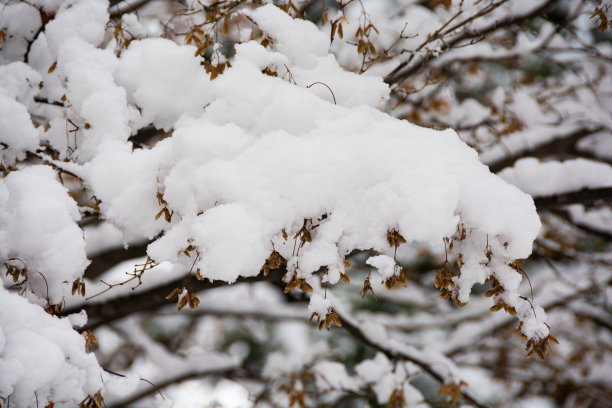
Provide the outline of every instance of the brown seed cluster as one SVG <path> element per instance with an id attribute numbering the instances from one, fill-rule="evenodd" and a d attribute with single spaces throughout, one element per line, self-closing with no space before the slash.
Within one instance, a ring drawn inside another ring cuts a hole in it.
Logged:
<path id="1" fill-rule="evenodd" d="M 468 385 L 465 381 L 460 381 L 459 383 L 453 382 L 441 384 L 438 394 L 438 396 L 446 396 L 450 397 L 451 404 L 457 403 L 462 395 L 461 388 Z"/>
<path id="2" fill-rule="evenodd" d="M 189 305 L 189 308 L 193 310 L 199 306 L 200 302 L 195 293 L 188 291 L 183 295 L 183 291 L 187 288 L 180 289 L 176 287 L 171 293 L 166 296 L 166 299 L 171 299 L 174 295 L 178 295 L 179 298 L 178 303 L 178 311 L 182 310 L 186 305 Z"/>
<path id="3" fill-rule="evenodd" d="M 320 331 L 325 327 L 329 330 L 334 323 L 337 327 L 342 327 L 342 323 L 337 313 L 330 310 L 323 319 L 317 312 L 313 313 L 309 319 L 309 324 L 315 317 Z"/>

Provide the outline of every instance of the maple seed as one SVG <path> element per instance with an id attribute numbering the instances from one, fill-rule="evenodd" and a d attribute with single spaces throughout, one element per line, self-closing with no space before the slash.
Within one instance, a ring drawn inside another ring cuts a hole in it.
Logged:
<path id="1" fill-rule="evenodd" d="M 290 291 L 298 286 L 298 283 L 296 279 L 292 280 L 285 286 L 284 292 L 285 294 L 290 292 Z"/>
<path id="2" fill-rule="evenodd" d="M 198 307 L 200 303 L 200 301 L 194 293 L 188 293 L 186 297 L 188 298 L 188 303 L 191 310 L 192 308 L 192 310 Z"/>
<path id="3" fill-rule="evenodd" d="M 222 26 L 222 32 L 223 34 L 227 34 L 229 30 L 229 16 L 225 16 L 227 17 L 225 18 Z"/>
<path id="4" fill-rule="evenodd" d="M 460 383 L 452 382 L 445 384 L 441 384 L 438 395 L 441 396 L 450 396 L 450 402 L 453 404 L 457 403 L 462 394 L 461 388 L 468 385 L 468 384 L 463 381 L 458 382 Z"/>
<path id="5" fill-rule="evenodd" d="M 71 293 L 73 294 L 71 295 L 79 294 L 84 297 L 85 295 L 85 282 L 80 280 L 81 279 L 76 279 L 78 280 L 73 281 Z"/>
<path id="6" fill-rule="evenodd" d="M 167 301 L 169 299 L 175 295 L 179 295 L 183 292 L 180 289 L 176 288 L 171 292 L 171 293 L 166 296 Z"/>
<path id="7" fill-rule="evenodd" d="M 602 8 L 596 7 L 593 13 L 590 17 L 590 19 L 594 19 L 595 17 L 599 18 L 600 22 L 597 28 L 597 32 L 601 32 L 605 31 L 608 27 L 612 27 L 612 22 L 609 22 L 606 13 Z"/>
<path id="8" fill-rule="evenodd" d="M 164 200 L 164 198 L 163 194 L 158 192 L 157 194 L 158 204 L 161 206 L 167 206 L 168 203 Z"/>
<path id="9" fill-rule="evenodd" d="M 371 292 L 373 297 L 376 299 L 376 297 L 373 291 L 370 280 L 368 277 L 364 282 L 364 283 L 361 294 L 363 296 L 360 298 L 364 299 L 366 296 L 368 291 L 370 291 Z"/>
<path id="10" fill-rule="evenodd" d="M 398 231 L 394 230 L 389 230 L 387 233 L 387 240 L 390 247 L 395 247 L 397 248 L 401 243 L 405 243 L 407 242 L 405 239 Z"/>
<path id="11" fill-rule="evenodd" d="M 54 72 L 55 70 L 57 65 L 57 61 L 56 61 L 49 67 L 48 72 L 48 74 L 50 74 Z"/>
<path id="12" fill-rule="evenodd" d="M 342 323 L 340 319 L 338 314 L 330 310 L 323 319 L 317 312 L 312 313 L 308 321 L 310 324 L 316 317 L 319 330 L 321 330 L 325 327 L 328 331 L 332 326 L 334 324 L 339 327 L 342 327 Z"/>
<path id="13" fill-rule="evenodd" d="M 389 290 L 396 286 L 398 284 L 399 284 L 404 287 L 407 287 L 407 280 L 404 272 L 402 268 L 397 274 L 391 277 L 385 281 L 384 282 L 386 289 Z"/>
<path id="14" fill-rule="evenodd" d="M 93 348 L 94 344 L 98 342 L 96 338 L 91 330 L 88 330 L 83 333 L 84 338 L 85 336 L 86 346 L 87 348 L 90 352 Z"/>
<path id="15" fill-rule="evenodd" d="M 282 264 L 286 265 L 286 261 L 279 252 L 275 251 L 273 251 L 270 255 L 268 259 L 266 261 L 262 269 L 263 269 L 264 276 L 267 276 L 270 270 L 272 270 L 280 268 Z"/>

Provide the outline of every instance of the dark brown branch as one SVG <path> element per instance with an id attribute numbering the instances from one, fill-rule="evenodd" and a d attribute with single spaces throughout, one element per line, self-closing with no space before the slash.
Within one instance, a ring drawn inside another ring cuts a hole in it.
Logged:
<path id="1" fill-rule="evenodd" d="M 36 97 L 33 98 L 35 102 L 40 103 L 58 106 L 61 107 L 65 107 L 65 105 L 63 102 L 59 101 L 52 101 L 46 98 L 44 98 L 36 96 Z"/>
<path id="2" fill-rule="evenodd" d="M 100 302 L 87 302 L 83 305 L 64 310 L 62 315 L 67 315 L 85 310 L 89 319 L 87 325 L 83 327 L 82 331 L 96 328 L 113 322 L 117 320 L 139 312 L 151 311 L 167 305 L 176 304 L 176 298 L 166 299 L 167 295 L 176 288 L 186 287 L 186 277 L 182 275 L 179 279 L 148 289 Z M 239 277 L 235 283 L 249 283 L 266 281 L 282 283 L 281 277 L 286 272 L 283 267 L 269 272 L 267 277 L 262 274 L 250 277 Z M 197 292 L 230 285 L 228 282 L 191 279 L 188 284 L 191 291 Z"/>
<path id="3" fill-rule="evenodd" d="M 602 187 L 604 188 L 587 189 L 554 195 L 552 196 L 536 197 L 533 199 L 538 210 L 549 210 L 573 204 L 581 204 L 587 206 L 591 206 L 603 204 L 612 204 L 612 187 Z"/>
<path id="4" fill-rule="evenodd" d="M 513 165 L 519 159 L 527 157 L 542 157 L 550 155 L 559 155 L 565 153 L 577 153 L 576 144 L 585 137 L 594 134 L 603 130 L 603 127 L 590 128 L 592 129 L 583 128 L 561 137 L 556 137 L 544 143 L 503 158 L 489 164 L 489 168 L 491 172 L 496 173 L 504 169 Z"/>
<path id="5" fill-rule="evenodd" d="M 128 13 L 137 9 L 149 2 L 151 0 L 124 0 L 109 7 L 108 11 L 111 18 L 115 18 L 119 17 L 124 14 Z"/>
<path id="6" fill-rule="evenodd" d="M 141 148 L 151 143 L 157 139 L 161 139 L 166 137 L 170 135 L 170 132 L 166 132 L 162 130 L 156 128 L 152 125 L 150 125 L 142 128 L 137 131 L 138 132 L 128 139 L 133 143 L 136 148 Z"/>
<path id="7" fill-rule="evenodd" d="M 51 158 L 41 153 L 37 153 L 29 151 L 26 151 L 26 157 L 30 160 L 39 160 L 48 165 L 54 169 L 59 173 L 68 175 L 76 179 L 81 180 L 81 177 L 71 171 L 66 169 L 61 166 L 61 162 L 55 161 Z"/>
<path id="8" fill-rule="evenodd" d="M 455 45 L 463 41 L 475 38 L 479 38 L 487 35 L 501 28 L 524 23 L 542 14 L 557 2 L 556 0 L 549 0 L 542 5 L 529 13 L 522 15 L 509 17 L 501 21 L 496 22 L 476 31 L 465 31 L 460 35 L 453 38 L 446 39 L 441 46 L 441 51 L 446 51 L 450 49 Z M 385 77 L 385 82 L 391 85 L 400 83 L 405 79 L 417 72 L 429 61 L 428 56 L 420 57 L 415 63 L 411 64 L 411 60 L 400 63 L 394 70 Z"/>
<path id="9" fill-rule="evenodd" d="M 41 20 L 41 24 L 36 31 L 32 37 L 32 39 L 27 41 L 26 51 L 24 55 L 23 62 L 28 65 L 29 62 L 29 58 L 32 45 L 37 39 L 44 30 L 47 22 L 53 19 L 54 15 L 52 14 L 47 14 L 41 6 L 38 10 L 40 14 Z"/>
<path id="10" fill-rule="evenodd" d="M 470 345 L 462 344 L 450 349 L 446 354 L 448 357 L 455 356 L 474 347 L 481 347 L 483 339 L 490 339 L 493 333 L 498 333 L 512 326 L 516 321 L 512 316 L 508 315 L 497 324 L 491 326 L 487 331 L 480 334 L 480 340 L 474 343 L 468 344 Z M 612 284 L 612 279 L 608 279 L 605 283 L 599 283 L 599 282 L 579 290 L 573 291 L 566 296 L 560 297 L 554 301 L 546 305 L 542 305 L 547 312 L 557 308 L 567 307 L 569 303 L 575 300 L 586 296 L 594 291 L 599 290 L 603 287 L 608 286 Z"/>
<path id="11" fill-rule="evenodd" d="M 588 234 L 593 235 L 604 240 L 612 242 L 612 233 L 596 227 L 595 226 L 582 223 L 575 220 L 573 218 L 568 211 L 560 209 L 551 209 L 550 213 L 555 215 L 559 217 L 569 224 L 582 231 Z"/>
<path id="12" fill-rule="evenodd" d="M 399 359 L 403 359 L 411 362 L 417 365 L 438 381 L 443 384 L 445 383 L 445 379 L 427 363 L 412 356 L 387 348 L 380 344 L 373 341 L 363 333 L 361 329 L 342 317 L 342 328 L 349 332 L 352 336 L 373 348 L 380 351 L 388 357 L 390 361 L 395 361 Z M 476 399 L 466 392 L 461 392 L 464 397 L 471 405 L 482 408 L 487 407 L 476 400 Z"/>
<path id="13" fill-rule="evenodd" d="M 231 368 L 219 369 L 212 369 L 187 373 L 168 379 L 162 383 L 156 384 L 156 387 L 151 387 L 126 399 L 109 406 L 109 408 L 113 408 L 130 407 L 134 403 L 158 391 L 158 389 L 162 389 L 174 384 L 180 383 L 192 379 L 211 376 L 220 377 L 226 377 L 235 374 L 240 374 L 244 377 L 245 370 L 240 368 L 230 367 Z"/>
<path id="14" fill-rule="evenodd" d="M 127 248 L 113 248 L 96 255 L 92 257 L 91 262 L 85 271 L 85 277 L 89 279 L 95 279 L 116 265 L 127 260 L 146 256 L 146 251 L 149 241 L 141 244 L 131 246 Z"/>

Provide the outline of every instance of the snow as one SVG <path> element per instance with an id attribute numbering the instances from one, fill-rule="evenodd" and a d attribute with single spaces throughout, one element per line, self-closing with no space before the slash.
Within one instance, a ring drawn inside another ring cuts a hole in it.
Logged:
<path id="1" fill-rule="evenodd" d="M 24 298 L 0 287 L 0 373 L 0 397 L 5 398 L 10 397 L 11 403 L 17 406 L 35 406 L 35 393 L 40 401 L 53 401 L 57 404 L 83 400 L 87 395 L 96 393 L 102 385 L 103 374 L 94 355 L 85 352 L 85 339 L 73 330 L 68 319 L 60 319 L 49 315 L 37 306 L 30 303 Z"/>
<path id="2" fill-rule="evenodd" d="M 42 401 L 78 401 L 99 390 L 105 378 L 110 400 L 143 387 L 136 374 L 149 372 L 163 380 L 198 370 L 237 368 L 241 356 L 218 356 L 194 347 L 183 358 L 170 354 L 129 319 L 120 323 L 125 335 L 149 355 L 134 362 L 134 374 L 123 380 L 103 376 L 94 356 L 84 352 L 84 340 L 71 327 L 87 323 L 83 313 L 62 320 L 45 314 L 40 305 L 81 302 L 68 294 L 71 282 L 82 277 L 90 256 L 121 244 L 154 240 L 146 252 L 161 266 L 145 276 L 144 287 L 177 278 L 193 267 L 205 278 L 233 283 L 240 277 L 257 275 L 272 251 L 278 251 L 287 261 L 290 277 L 305 279 L 314 289 L 307 312 L 322 318 L 340 307 L 324 290 L 319 280 L 334 285 L 344 271 L 344 257 L 356 250 L 371 250 L 377 254 L 367 260 L 385 281 L 397 274 L 395 253 L 386 240 L 389 231 L 397 231 L 411 244 L 439 246 L 453 235 L 464 266 L 454 280 L 458 302 L 468 302 L 472 287 L 494 276 L 506 291 L 499 298 L 516 309 L 524 334 L 535 340 L 548 336 L 544 310 L 525 301 L 518 291 L 522 276 L 508 265 L 516 259 L 529 257 L 541 224 L 530 195 L 543 195 L 582 188 L 612 185 L 612 172 L 608 165 L 580 160 L 552 164 L 524 158 L 497 178 L 453 130 L 435 131 L 400 120 L 378 110 L 389 99 L 390 89 L 378 75 L 358 75 L 343 69 L 347 41 L 336 40 L 337 57 L 329 53 L 329 36 L 308 21 L 294 20 L 271 4 L 244 13 L 272 40 L 269 49 L 254 40 L 236 45 L 230 68 L 212 81 L 192 48 L 161 38 L 136 39 L 118 55 L 107 31 L 108 1 L 72 0 L 33 3 L 56 15 L 30 46 L 30 66 L 21 62 L 28 42 L 41 24 L 39 11 L 25 3 L 8 4 L 0 15 L 0 26 L 15 36 L 3 48 L 0 71 L 0 143 L 0 161 L 9 167 L 46 144 L 60 156 L 54 163 L 76 173 L 100 201 L 102 226 L 81 230 L 76 223 L 81 217 L 77 204 L 48 165 L 22 165 L 0 180 L 0 259 L 29 269 L 22 297 L 0 288 L 0 395 L 19 405 L 31 405 L 34 392 Z M 400 388 L 409 403 L 417 404 L 423 396 L 406 381 L 411 374 L 406 365 L 392 363 L 382 354 L 358 364 L 352 377 L 340 363 L 314 360 L 328 351 L 327 345 L 307 345 L 305 339 L 296 339 L 292 349 L 270 355 L 263 373 L 268 376 L 295 373 L 312 363 L 321 388 L 357 390 L 363 384 L 371 384 L 381 404 Z M 453 363 L 434 349 L 419 350 L 394 338 L 381 323 L 365 322 L 358 326 L 368 340 L 395 353 L 426 360 L 448 381 L 459 377 Z M 482 121 L 492 110 L 470 98 L 448 112 L 449 119 L 469 125 Z M 172 135 L 149 148 L 133 149 L 128 137 L 149 124 Z M 511 107 L 527 121 L 540 120 L 539 104 L 530 92 L 519 92 Z M 441 18 L 421 7 L 411 10 L 419 21 L 421 38 L 403 40 L 402 45 L 419 44 Z M 149 30 L 132 14 L 122 19 L 141 38 Z M 379 46 L 388 44 L 402 27 L 385 27 Z M 271 307 L 261 296 L 242 302 L 243 308 Z M 102 332 L 106 352 L 120 343 L 112 334 Z M 521 48 L 535 47 L 548 32 L 543 30 L 536 42 L 521 38 Z M 109 277 L 123 279 L 127 263 L 110 272 Z M 584 112 L 585 117 L 604 120 L 605 111 Z M 132 291 L 127 285 L 95 301 Z M 89 294 L 106 288 L 88 281 Z M 4 286 L 14 285 L 10 276 L 2 276 Z M 179 389 L 173 398 L 189 403 Z M 467 230 L 466 237 L 457 236 L 458 226 Z M 34 103 L 35 94 L 51 103 Z M 501 90 L 495 103 L 505 104 Z M 542 141 L 550 138 L 539 129 Z M 264 75 L 264 68 L 278 76 Z"/>
<path id="3" fill-rule="evenodd" d="M 443 238 L 454 234 L 460 221 L 471 231 L 465 244 L 464 262 L 471 267 L 456 281 L 460 300 L 467 301 L 473 283 L 482 283 L 493 272 L 481 262 L 488 241 L 500 265 L 528 256 L 540 224 L 531 198 L 490 173 L 452 129 L 440 132 L 402 122 L 374 108 L 388 92 L 380 79 L 346 73 L 326 53 L 322 37 L 309 22 L 295 21 L 270 5 L 253 11 L 251 17 L 273 38 L 284 55 L 252 42 L 238 45 L 231 67 L 213 81 L 207 79 L 191 49 L 163 39 L 136 40 L 122 55 L 114 76 L 127 93 L 127 100 L 143 112 L 138 122 L 174 129 L 173 136 L 148 149 L 131 152 L 124 146 L 100 151 L 94 159 L 74 169 L 96 193 L 104 216 L 122 231 L 128 241 L 164 234 L 148 247 L 148 254 L 158 262 L 169 261 L 190 268 L 194 260 L 182 253 L 191 244 L 199 254 L 195 266 L 205 278 L 233 282 L 240 276 L 255 276 L 274 247 L 289 261 L 290 271 L 307 280 L 321 267 L 330 267 L 329 282 L 337 281 L 344 256 L 355 249 L 372 249 L 387 257 L 391 254 L 385 237 L 388 230 L 397 229 L 407 241 L 439 245 Z M 329 81 L 338 102 L 333 104 L 324 86 L 321 93 L 260 72 L 266 65 L 283 62 L 296 77 L 306 71 L 321 80 Z M 283 229 L 293 238 L 307 219 L 312 239 L 295 252 L 293 239 L 283 240 Z M 510 273 L 499 272 L 499 278 L 515 291 Z M 361 90 L 362 98 L 355 99 L 342 90 Z M 325 64 L 326 78 L 318 77 L 319 64 Z M 156 216 L 165 208 L 171 219 Z M 96 153 L 94 148 L 86 148 L 84 154 Z M 294 35 L 284 35 L 290 25 Z M 383 278 L 391 273 L 382 267 Z M 160 204 L 159 193 L 167 204 Z"/>
<path id="4" fill-rule="evenodd" d="M 225 408 L 248 408 L 254 406 L 249 399 L 249 393 L 243 386 L 235 382 L 227 380 L 222 380 L 213 385 L 205 384 L 198 380 L 191 380 L 177 386 L 170 387 L 165 393 L 166 397 L 166 401 L 170 400 L 173 407 L 192 408 L 196 408 L 204 406 L 219 406 Z"/>
<path id="5" fill-rule="evenodd" d="M 122 154 L 121 159 L 100 156 L 86 166 L 86 178 L 99 192 L 103 205 L 117 222 L 129 222 L 139 225 L 130 232 L 154 235 L 160 228 L 172 230 L 151 247 L 150 255 L 161 260 L 177 261 L 177 254 L 159 253 L 163 247 L 176 248 L 191 238 L 202 252 L 210 251 L 212 255 L 201 260 L 206 276 L 233 281 L 250 267 L 255 274 L 270 251 L 269 241 L 282 229 L 294 230 L 296 221 L 332 213 L 331 217 L 321 224 L 334 231 L 326 245 L 339 245 L 339 257 L 353 248 L 386 249 L 385 230 L 399 223 L 400 231 L 407 239 L 436 243 L 455 229 L 460 214 L 476 227 L 493 235 L 505 233 L 510 240 L 511 256 L 525 257 L 539 225 L 530 199 L 488 173 L 478 162 L 475 153 L 460 142 L 453 131 L 436 132 L 401 122 L 365 106 L 351 110 L 330 104 L 300 88 L 261 74 L 257 68 L 242 61 L 239 50 L 234 67 L 213 83 L 225 92 L 210 104 L 201 119 L 179 121 L 177 139 L 165 140 L 149 151 Z M 153 217 L 159 211 L 154 190 L 157 183 L 178 219 L 174 235 L 172 225 L 155 224 Z M 246 249 L 225 265 L 223 253 L 214 248 L 218 239 Z M 129 204 L 132 200 L 118 200 L 123 195 L 141 196 L 138 216 Z M 220 154 L 210 160 L 205 147 L 214 143 Z M 147 179 L 147 168 L 158 169 L 156 179 Z M 175 148 L 184 145 L 189 136 L 191 151 Z M 227 221 L 233 217 L 241 221 L 227 229 Z M 405 161 L 403 155 L 389 155 L 394 151 L 404 151 L 410 159 Z M 194 157 L 196 150 L 205 154 Z M 489 188 L 478 188 L 484 182 Z"/>
<path id="6" fill-rule="evenodd" d="M 127 90 L 131 103 L 140 108 L 142 117 L 140 119 L 142 126 L 152 122 L 156 127 L 168 130 L 172 128 L 177 120 L 184 114 L 199 116 L 210 101 L 210 89 L 211 83 L 199 62 L 194 56 L 196 48 L 192 46 L 179 46 L 175 42 L 165 39 L 147 39 L 134 42 L 129 48 L 122 53 L 119 66 L 115 74 L 116 82 Z"/>
<path id="7" fill-rule="evenodd" d="M 584 188 L 599 188 L 612 186 L 612 167 L 607 164 L 584 159 L 567 160 L 562 162 L 556 161 L 542 162 L 535 158 L 526 158 L 517 161 L 513 167 L 504 169 L 499 176 L 518 187 L 523 191 L 534 196 L 545 196 L 580 190 Z M 592 176 L 597 173 L 597 178 Z"/>
<path id="8" fill-rule="evenodd" d="M 406 369 L 403 363 L 398 363 L 392 364 L 383 353 L 378 352 L 373 359 L 366 359 L 359 363 L 355 368 L 355 373 L 365 384 L 369 384 L 375 392 L 379 403 L 382 404 L 388 401 L 394 390 L 402 390 L 407 404 L 410 406 L 420 407 L 425 405 L 419 405 L 423 400 L 423 396 L 418 390 L 408 383 L 407 379 L 409 374 Z"/>
<path id="9" fill-rule="evenodd" d="M 0 64 L 5 64 L 16 61 L 19 61 L 27 48 L 27 41 L 32 39 L 37 31 L 41 24 L 40 14 L 36 8 L 24 2 L 12 2 L 8 4 L 3 3 L 0 15 L 0 26 L 8 38 L 5 44 L 2 45 L 0 56 Z"/>
<path id="10" fill-rule="evenodd" d="M 16 159 L 25 159 L 25 151 L 34 151 L 38 147 L 39 141 L 38 133 L 32 123 L 26 106 L 32 99 L 35 87 L 40 80 L 40 75 L 27 65 L 21 62 L 14 62 L 4 65 L 0 65 L 0 142 L 4 146 L 0 150 L 0 161 L 8 165 L 13 165 Z"/>
<path id="11" fill-rule="evenodd" d="M 354 73 L 342 70 L 334 57 L 328 53 L 329 43 L 329 36 L 307 21 L 293 20 L 279 9 L 270 4 L 247 13 L 259 27 L 275 41 L 276 50 L 283 56 L 288 59 L 289 70 L 299 86 L 305 87 L 317 82 L 322 82 L 331 88 L 338 104 L 349 107 L 365 104 L 376 107 L 388 98 L 389 88 L 380 77 L 361 76 Z M 329 91 L 324 85 L 318 84 L 311 88 L 314 93 L 327 100 L 332 101 Z M 277 71 L 284 74 L 287 69 L 278 63 Z"/>
<path id="12" fill-rule="evenodd" d="M 15 258 L 14 264 L 20 268 L 24 263 L 28 268 L 28 277 L 27 288 L 43 299 L 49 298 L 51 304 L 57 304 L 70 292 L 72 282 L 81 276 L 89 262 L 85 253 L 85 242 L 81 231 L 76 222 L 80 217 L 76 203 L 67 193 L 67 189 L 59 183 L 54 172 L 49 166 L 29 166 L 18 172 L 11 173 L 5 178 L 0 180 L 0 259 L 5 260 Z M 1 276 L 6 286 L 10 285 L 12 281 L 9 276 Z"/>
<path id="13" fill-rule="evenodd" d="M 355 366 L 355 372 L 365 383 L 375 383 L 386 373 L 391 371 L 392 367 L 390 362 L 386 356 L 379 351 L 374 358 L 364 360 Z"/>
<path id="14" fill-rule="evenodd" d="M 316 323 L 319 320 L 324 320 L 326 315 L 331 312 L 332 308 L 332 304 L 330 300 L 324 297 L 317 293 L 315 293 L 311 296 L 308 308 L 309 317 L 316 313 L 318 316 L 318 320 L 317 318 L 313 319 Z"/>
<path id="15" fill-rule="evenodd" d="M 104 222 L 97 225 L 87 226 L 83 228 L 83 232 L 86 245 L 86 252 L 88 257 L 94 256 L 107 250 L 113 249 L 122 246 L 123 242 L 123 234 L 115 227 L 109 223 Z"/>
<path id="16" fill-rule="evenodd" d="M 62 48 L 71 46 L 65 42 L 72 38 L 79 38 L 95 46 L 99 45 L 104 38 L 106 25 L 108 18 L 107 9 L 108 5 L 108 1 L 104 0 L 69 0 L 63 2 L 53 19 L 45 27 L 45 31 L 49 47 L 57 55 Z"/>
<path id="17" fill-rule="evenodd" d="M 348 375 L 345 365 L 341 363 L 329 361 L 322 361 L 315 364 L 312 369 L 316 375 L 315 379 L 317 383 L 318 388 L 323 391 L 331 389 L 342 390 L 352 390 L 356 391 L 358 387 L 354 379 Z"/>
<path id="18" fill-rule="evenodd" d="M 378 272 L 380 276 L 383 281 L 388 279 L 396 275 L 400 268 L 397 264 L 394 258 L 387 255 L 380 255 L 371 257 L 366 260 L 367 264 L 377 268 Z"/>
<path id="19" fill-rule="evenodd" d="M 24 106 L 13 99 L 0 94 L 0 142 L 8 148 L 0 150 L 0 159 L 3 163 L 12 164 L 18 159 L 25 159 L 25 151 L 35 150 L 39 144 L 38 133 L 31 123 L 28 111 Z"/>
<path id="20" fill-rule="evenodd" d="M 319 343 L 309 344 L 307 348 L 294 347 L 291 343 L 289 352 L 276 351 L 269 354 L 263 371 L 264 376 L 272 378 L 300 372 L 305 366 L 315 360 L 323 354 L 329 352 L 329 346 L 324 342 L 317 342 Z"/>
<path id="21" fill-rule="evenodd" d="M 65 41 L 58 55 L 58 74 L 63 73 L 68 77 L 66 96 L 70 102 L 71 106 L 84 120 L 78 124 L 82 129 L 82 138 L 74 146 L 78 151 L 80 160 L 86 160 L 92 158 L 101 149 L 116 149 L 114 142 L 126 141 L 130 135 L 129 120 L 126 98 L 126 91 L 115 84 L 111 73 L 118 63 L 112 54 L 105 50 L 100 50 L 80 38 L 70 38 Z M 89 129 L 85 128 L 85 123 L 89 124 Z"/>

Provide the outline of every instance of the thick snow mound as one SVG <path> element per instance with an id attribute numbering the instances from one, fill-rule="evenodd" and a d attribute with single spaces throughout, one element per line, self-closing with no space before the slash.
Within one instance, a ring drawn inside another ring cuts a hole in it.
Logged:
<path id="1" fill-rule="evenodd" d="M 231 68 L 209 83 L 202 69 L 196 69 L 197 58 L 165 40 L 135 41 L 125 54 L 117 77 L 147 118 L 174 129 L 173 135 L 151 149 L 100 154 L 79 171 L 102 201 L 103 214 L 129 237 L 160 237 L 149 246 L 149 255 L 157 261 L 168 261 L 198 268 L 203 277 L 233 282 L 240 276 L 257 275 L 269 254 L 276 249 L 288 260 L 290 274 L 308 280 L 318 269 L 327 265 L 332 283 L 338 280 L 344 256 L 355 249 L 370 249 L 392 257 L 386 234 L 394 229 L 409 242 L 420 241 L 442 248 L 443 238 L 453 236 L 461 223 L 469 233 L 460 246 L 466 270 L 455 281 L 459 300 L 468 301 L 471 286 L 493 276 L 510 291 L 515 291 L 522 277 L 507 264 L 529 255 L 540 225 L 532 198 L 491 173 L 453 130 L 433 131 L 394 118 L 373 107 L 389 92 L 379 79 L 346 73 L 335 61 L 326 63 L 325 78 L 318 67 L 328 59 L 321 36 L 311 36 L 311 24 L 294 20 L 270 5 L 250 14 L 252 19 L 273 38 L 279 37 L 275 52 L 251 41 L 237 46 Z M 325 81 L 337 99 L 335 104 L 323 84 L 320 93 L 298 81 L 282 80 L 283 68 L 313 80 Z M 127 75 L 144 60 L 183 67 L 181 75 L 156 68 L 143 75 Z M 177 106 L 194 107 L 178 111 L 161 96 L 175 83 L 179 90 L 192 83 L 194 88 L 170 95 Z M 350 89 L 359 89 L 363 98 L 351 99 Z M 262 72 L 266 68 L 276 70 L 278 77 L 269 76 Z M 303 237 L 303 226 L 311 236 L 294 249 Z M 380 274 L 389 278 L 394 272 L 393 268 Z M 187 248 L 195 249 L 191 256 L 184 255 Z"/>
<path id="2" fill-rule="evenodd" d="M 76 223 L 80 216 L 76 203 L 68 194 L 66 188 L 59 183 L 53 170 L 47 166 L 32 166 L 17 172 L 12 172 L 5 178 L 0 180 L 0 260 L 14 259 L 11 263 L 18 267 L 28 265 L 28 289 L 43 299 L 49 298 L 51 304 L 58 304 L 71 288 L 71 284 L 75 279 L 80 278 L 89 262 L 86 257 L 84 236 Z M 9 275 L 1 277 L 9 286 L 13 283 Z"/>
<path id="3" fill-rule="evenodd" d="M 5 398 L 10 396 L 11 406 L 23 407 L 36 406 L 36 397 L 41 401 L 53 401 L 57 404 L 66 403 L 73 403 L 96 393 L 102 386 L 102 371 L 94 355 L 85 352 L 85 339 L 73 330 L 68 319 L 60 319 L 49 315 L 40 308 L 15 293 L 10 293 L 0 286 L 0 374 L 0 397 Z"/>

